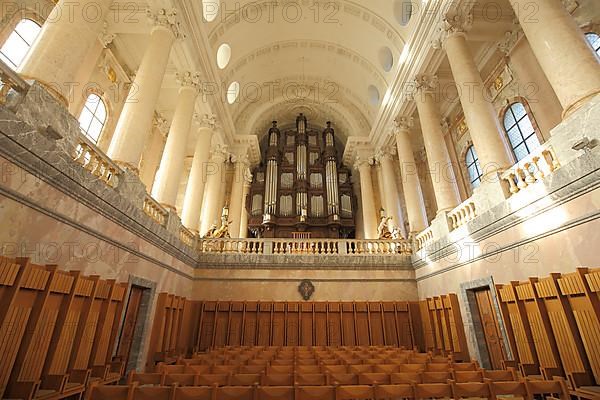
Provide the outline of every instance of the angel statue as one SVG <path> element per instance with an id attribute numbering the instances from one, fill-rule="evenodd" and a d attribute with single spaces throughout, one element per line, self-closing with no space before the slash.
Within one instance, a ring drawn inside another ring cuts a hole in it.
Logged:
<path id="1" fill-rule="evenodd" d="M 392 232 L 390 230 L 388 225 L 392 218 L 383 215 L 381 218 L 378 228 L 378 239 L 383 240 L 388 240 L 393 238 Z"/>

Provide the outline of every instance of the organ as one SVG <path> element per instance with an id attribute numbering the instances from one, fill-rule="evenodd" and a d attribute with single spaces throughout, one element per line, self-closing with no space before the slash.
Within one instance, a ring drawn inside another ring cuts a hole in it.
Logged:
<path id="1" fill-rule="evenodd" d="M 296 119 L 295 126 L 282 132 L 274 121 L 263 142 L 263 151 L 262 162 L 253 172 L 254 179 L 246 202 L 249 218 L 249 229 L 255 237 L 275 238 L 290 238 L 294 237 L 311 238 L 354 238 L 355 225 L 354 216 L 356 205 L 350 179 L 350 170 L 341 164 L 334 130 L 329 121 L 323 132 L 309 127 L 306 116 L 300 114 Z"/>

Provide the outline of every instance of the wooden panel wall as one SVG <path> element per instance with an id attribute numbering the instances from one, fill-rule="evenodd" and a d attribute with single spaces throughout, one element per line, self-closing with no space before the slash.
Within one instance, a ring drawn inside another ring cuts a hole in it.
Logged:
<path id="1" fill-rule="evenodd" d="M 421 335 L 421 326 L 412 326 L 413 318 L 420 322 L 420 317 L 410 315 L 418 311 L 418 307 L 412 306 L 406 302 L 278 302 L 209 302 L 199 303 L 199 315 L 196 347 L 202 351 L 212 347 L 227 345 L 267 345 L 271 346 L 318 345 L 391 345 L 412 348 L 417 342 L 415 336 Z"/>
<path id="2" fill-rule="evenodd" d="M 463 322 L 458 301 L 456 294 L 449 294 L 426 299 L 420 302 L 420 317 L 422 321 L 422 333 L 425 348 L 429 351 L 442 354 L 453 354 L 456 360 L 469 360 L 469 356 Z"/>

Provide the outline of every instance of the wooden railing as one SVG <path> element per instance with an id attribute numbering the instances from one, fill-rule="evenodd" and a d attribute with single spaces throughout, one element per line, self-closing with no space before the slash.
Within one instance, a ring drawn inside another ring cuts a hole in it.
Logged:
<path id="1" fill-rule="evenodd" d="M 168 215 L 168 211 L 148 194 L 146 194 L 143 205 L 143 209 L 146 214 L 151 217 L 154 221 L 163 226 L 165 226 L 167 219 Z"/>
<path id="2" fill-rule="evenodd" d="M 79 144 L 77 148 L 77 154 L 74 160 L 77 162 L 84 168 L 89 171 L 110 187 L 115 188 L 117 187 L 122 170 L 105 154 L 83 135 L 81 135 Z"/>
<path id="3" fill-rule="evenodd" d="M 390 255 L 396 254 L 408 255 L 412 253 L 411 244 L 405 240 L 371 240 L 349 239 L 200 239 L 198 243 L 198 251 L 204 253 L 238 253 L 288 255 Z"/>
<path id="4" fill-rule="evenodd" d="M 452 230 L 456 229 L 472 220 L 476 217 L 476 209 L 475 204 L 471 198 L 469 198 L 464 202 L 459 205 L 447 214 L 451 224 Z"/>
<path id="5" fill-rule="evenodd" d="M 503 173 L 501 177 L 504 181 L 508 182 L 511 195 L 515 194 L 529 186 L 541 180 L 545 177 L 551 174 L 560 167 L 559 162 L 552 147 L 550 146 L 542 146 Z"/>

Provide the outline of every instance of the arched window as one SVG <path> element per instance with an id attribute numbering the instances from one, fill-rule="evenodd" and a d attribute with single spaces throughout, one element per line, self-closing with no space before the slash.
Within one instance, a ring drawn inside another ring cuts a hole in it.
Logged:
<path id="1" fill-rule="evenodd" d="M 540 145 L 539 140 L 537 136 L 531 120 L 523 103 L 519 102 L 515 102 L 509 106 L 504 115 L 504 128 L 506 132 L 513 151 L 518 162 L 531 153 L 531 151 Z"/>
<path id="2" fill-rule="evenodd" d="M 90 94 L 87 98 L 84 106 L 79 117 L 79 121 L 82 132 L 94 143 L 97 143 L 105 124 L 107 116 L 106 106 L 103 100 L 96 94 Z"/>
<path id="3" fill-rule="evenodd" d="M 41 25 L 30 19 L 21 19 L 0 50 L 0 59 L 12 68 L 17 69 L 20 65 L 27 54 L 33 43 L 41 31 Z"/>
<path id="4" fill-rule="evenodd" d="M 590 33 L 586 33 L 586 38 L 598 56 L 600 56 L 600 35 L 594 32 L 588 32 Z"/>
<path id="5" fill-rule="evenodd" d="M 471 145 L 467 150 L 465 158 L 465 162 L 470 182 L 472 188 L 478 187 L 481 181 L 482 175 L 482 170 L 478 158 L 477 154 L 473 145 Z"/>

